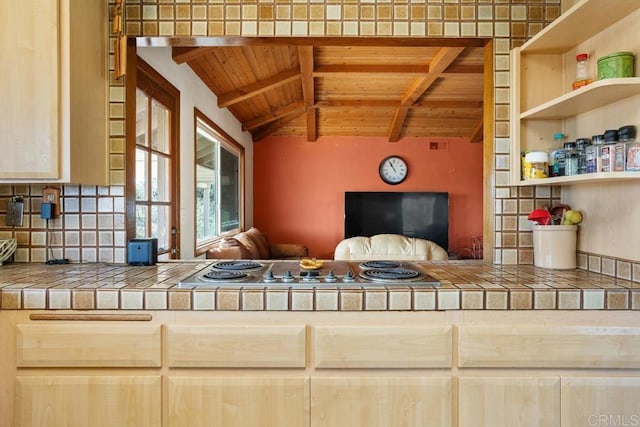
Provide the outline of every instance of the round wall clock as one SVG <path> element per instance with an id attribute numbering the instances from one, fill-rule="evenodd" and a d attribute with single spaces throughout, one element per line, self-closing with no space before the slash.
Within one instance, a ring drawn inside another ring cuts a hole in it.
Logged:
<path id="1" fill-rule="evenodd" d="M 382 160 L 379 166 L 379 175 L 384 182 L 391 185 L 395 185 L 404 181 L 408 174 L 408 166 L 405 160 L 398 156 L 392 155 Z"/>

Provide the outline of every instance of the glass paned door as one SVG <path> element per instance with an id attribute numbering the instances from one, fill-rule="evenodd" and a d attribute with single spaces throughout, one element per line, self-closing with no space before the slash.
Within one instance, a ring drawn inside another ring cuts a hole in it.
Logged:
<path id="1" fill-rule="evenodd" d="M 177 191 L 179 178 L 177 172 L 177 128 L 179 92 L 147 64 L 138 57 L 136 92 L 135 137 L 135 148 L 127 149 L 134 159 L 135 167 L 127 168 L 128 180 L 136 190 L 127 192 L 128 203 L 133 203 L 135 208 L 129 221 L 128 232 L 129 238 L 158 238 L 158 258 L 179 258 L 179 252 L 177 234 L 178 230 L 177 221 Z"/>

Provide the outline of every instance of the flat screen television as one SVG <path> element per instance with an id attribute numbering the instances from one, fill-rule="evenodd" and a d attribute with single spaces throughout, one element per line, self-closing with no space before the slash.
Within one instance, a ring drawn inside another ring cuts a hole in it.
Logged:
<path id="1" fill-rule="evenodd" d="M 357 236 L 364 236 L 368 237 L 378 234 L 397 234 L 430 240 L 448 250 L 449 198 L 448 192 L 345 192 L 345 238 Z"/>

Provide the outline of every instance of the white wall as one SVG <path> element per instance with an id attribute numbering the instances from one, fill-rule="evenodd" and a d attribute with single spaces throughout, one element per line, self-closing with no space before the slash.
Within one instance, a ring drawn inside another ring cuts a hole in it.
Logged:
<path id="1" fill-rule="evenodd" d="M 253 220 L 253 144 L 250 133 L 242 131 L 241 124 L 227 109 L 221 109 L 217 107 L 217 98 L 186 64 L 177 64 L 171 59 L 171 47 L 141 47 L 137 49 L 139 56 L 175 86 L 180 92 L 180 134 L 179 139 L 180 153 L 180 247 L 181 251 L 180 258 L 186 259 L 194 257 L 195 248 L 194 201 L 195 180 L 194 171 L 195 158 L 194 137 L 194 106 L 198 109 L 237 141 L 245 147 L 245 189 L 246 227 L 252 226 Z"/>

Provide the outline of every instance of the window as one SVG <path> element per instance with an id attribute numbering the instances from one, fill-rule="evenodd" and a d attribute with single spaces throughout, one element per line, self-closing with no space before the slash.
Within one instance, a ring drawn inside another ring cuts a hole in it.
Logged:
<path id="1" fill-rule="evenodd" d="M 195 114 L 196 131 L 195 136 L 195 197 L 196 249 L 202 249 L 213 240 L 225 234 L 238 232 L 242 228 L 244 217 L 243 193 L 244 185 L 244 148 L 196 109 Z"/>

